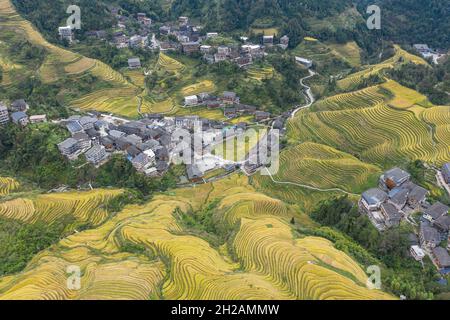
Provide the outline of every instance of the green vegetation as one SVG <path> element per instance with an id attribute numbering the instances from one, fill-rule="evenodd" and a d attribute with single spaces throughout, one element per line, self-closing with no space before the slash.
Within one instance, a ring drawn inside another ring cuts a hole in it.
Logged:
<path id="1" fill-rule="evenodd" d="M 445 63 L 433 68 L 430 68 L 426 66 L 413 64 L 406 64 L 397 69 L 391 71 L 390 76 L 398 82 L 407 87 L 415 90 L 427 96 L 433 104 L 440 105 L 446 105 L 450 104 L 450 97 L 448 93 L 450 90 L 450 59 L 445 62 Z"/>
<path id="2" fill-rule="evenodd" d="M 360 214 L 356 205 L 346 197 L 341 197 L 322 202 L 312 213 L 311 217 L 318 222 L 345 234 L 368 251 L 373 256 L 384 264 L 382 274 L 383 282 L 389 290 L 398 295 L 403 294 L 412 299 L 432 299 L 436 295 L 446 291 L 446 288 L 438 286 L 435 280 L 439 278 L 431 261 L 425 261 L 425 269 L 409 255 L 409 243 L 408 236 L 412 229 L 408 224 L 396 229 L 390 229 L 383 233 L 379 233 L 371 223 L 367 216 Z M 349 252 L 353 257 L 365 264 L 371 260 L 366 256 L 361 260 L 360 250 L 355 251 L 351 245 Z M 356 256 L 351 253 L 356 251 Z"/>
<path id="3" fill-rule="evenodd" d="M 107 164 L 98 169 L 80 159 L 74 162 L 69 162 L 62 156 L 57 148 L 57 144 L 65 139 L 68 131 L 56 125 L 48 123 L 47 124 L 31 125 L 25 128 L 10 125 L 0 132 L 0 169 L 15 176 L 24 178 L 35 183 L 42 188 L 53 188 L 62 185 L 67 185 L 75 188 L 80 185 L 91 183 L 96 187 L 112 187 L 133 189 L 141 196 L 148 196 L 157 191 L 163 191 L 175 187 L 177 176 L 172 171 L 158 179 L 150 179 L 136 172 L 130 163 L 121 155 L 113 157 Z"/>
<path id="4" fill-rule="evenodd" d="M 24 269 L 25 267 L 35 254 L 47 248 L 59 240 L 63 233 L 65 223 L 54 223 L 50 226 L 45 223 L 28 224 L 12 220 L 0 219 L 0 276 L 16 273 Z"/>

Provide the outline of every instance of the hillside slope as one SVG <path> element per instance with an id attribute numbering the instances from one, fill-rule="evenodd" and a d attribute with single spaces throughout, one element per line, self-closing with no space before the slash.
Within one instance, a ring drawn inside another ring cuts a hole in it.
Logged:
<path id="1" fill-rule="evenodd" d="M 21 274 L 0 278 L 0 299 L 7 299 L 181 299 L 389 299 L 393 297 L 376 290 L 368 290 L 365 286 L 367 277 L 361 267 L 343 252 L 336 250 L 330 241 L 314 237 L 298 237 L 287 222 L 293 215 L 303 223 L 310 224 L 307 217 L 298 215 L 293 209 L 280 201 L 257 193 L 247 182 L 247 178 L 235 175 L 220 182 L 202 185 L 195 189 L 179 189 L 170 194 L 159 195 L 146 204 L 129 206 L 97 228 L 80 232 L 64 239 L 49 249 L 38 254 Z M 67 266 L 78 266 L 81 270 L 81 289 L 77 291 L 67 289 Z M 217 238 L 205 231 L 199 232 L 192 223 L 201 212 L 204 218 L 211 220 L 210 228 L 216 228 Z"/>
<path id="2" fill-rule="evenodd" d="M 66 103 L 74 107 L 87 110 L 94 109 L 101 111 L 110 112 L 130 117 L 138 116 L 139 95 L 142 90 L 126 80 L 123 75 L 98 60 L 91 59 L 49 43 L 34 27 L 31 23 L 23 19 L 16 11 L 10 0 L 0 0 L 0 26 L 2 30 L 0 40 L 6 47 L 13 41 L 26 41 L 44 50 L 44 59 L 40 65 L 26 68 L 19 68 L 19 72 L 29 76 L 37 75 L 43 83 L 52 84 L 64 80 L 68 81 L 66 89 L 70 88 L 71 83 L 75 84 L 79 80 L 88 75 L 96 79 L 96 85 L 76 99 L 69 96 Z M 2 50 L 0 54 L 1 58 L 14 61 L 14 57 L 6 55 L 8 50 Z M 10 85 L 14 83 L 14 73 L 6 78 L 4 85 Z"/>

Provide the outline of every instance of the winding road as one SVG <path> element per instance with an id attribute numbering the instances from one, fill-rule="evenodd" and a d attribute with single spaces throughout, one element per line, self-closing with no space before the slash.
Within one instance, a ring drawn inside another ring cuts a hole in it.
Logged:
<path id="1" fill-rule="evenodd" d="M 306 89 L 306 94 L 304 94 L 307 100 L 307 104 L 303 106 L 299 106 L 293 111 L 291 115 L 291 119 L 295 118 L 295 116 L 297 112 L 303 109 L 309 108 L 315 101 L 315 99 L 312 93 L 310 86 L 308 86 L 304 84 L 304 80 L 306 80 L 316 75 L 316 73 L 310 69 L 309 70 L 309 75 L 305 77 L 300 80 L 300 84 Z"/>

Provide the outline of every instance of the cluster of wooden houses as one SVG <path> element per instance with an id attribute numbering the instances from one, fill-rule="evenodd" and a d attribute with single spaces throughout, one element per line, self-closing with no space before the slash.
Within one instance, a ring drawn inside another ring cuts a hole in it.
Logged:
<path id="1" fill-rule="evenodd" d="M 113 36 L 113 43 L 118 49 L 127 48 L 147 48 L 151 43 L 149 37 L 151 31 L 152 21 L 145 13 L 138 13 L 132 16 L 128 16 L 122 15 L 119 8 L 114 8 L 110 10 L 117 20 L 118 21 L 117 26 L 118 30 L 114 31 Z M 102 39 L 102 33 L 99 35 L 98 31 L 95 31 L 92 36 Z M 129 27 L 139 26 L 137 30 Z"/>
<path id="2" fill-rule="evenodd" d="M 46 115 L 36 115 L 28 116 L 27 111 L 29 110 L 29 106 L 24 99 L 20 99 L 12 102 L 8 108 L 4 102 L 0 102 L 0 125 L 6 125 L 11 121 L 15 124 L 25 127 L 30 123 L 38 123 L 47 121 Z"/>
<path id="3" fill-rule="evenodd" d="M 229 119 L 233 119 L 245 115 L 253 115 L 256 122 L 266 121 L 272 118 L 270 112 L 261 111 L 260 112 L 256 106 L 241 104 L 240 97 L 235 92 L 225 91 L 222 96 L 217 96 L 206 93 L 201 93 L 196 95 L 186 96 L 184 99 L 184 107 L 205 106 L 209 109 L 222 109 L 225 116 Z"/>
<path id="4" fill-rule="evenodd" d="M 61 153 L 70 160 L 78 159 L 80 155 L 84 154 L 87 161 L 99 166 L 106 162 L 111 154 L 116 153 L 123 154 L 132 164 L 136 170 L 148 176 L 161 176 L 168 170 L 171 159 L 179 152 L 179 141 L 173 138 L 179 128 L 191 133 L 197 130 L 196 135 L 201 134 L 202 144 L 209 144 L 222 137 L 223 132 L 229 129 L 230 125 L 223 122 L 204 119 L 197 116 L 167 117 L 157 114 L 153 114 L 137 121 L 111 121 L 101 117 L 92 115 L 84 116 L 73 116 L 60 122 L 62 123 L 72 136 L 57 145 Z M 200 159 L 194 168 L 199 167 L 208 168 L 204 159 Z M 230 126 L 246 130 L 245 126 Z M 190 175 L 188 170 L 189 179 L 195 179 L 195 175 Z M 194 147 L 188 144 L 188 148 Z M 188 168 L 193 168 L 191 164 Z"/>
<path id="5" fill-rule="evenodd" d="M 450 272 L 450 257 L 448 251 L 450 248 L 443 248 L 439 246 L 440 243 L 447 240 L 449 236 L 450 222 L 449 207 L 439 202 L 431 204 L 428 200 L 429 191 L 426 189 L 415 184 L 411 181 L 411 175 L 407 172 L 399 168 L 394 168 L 382 174 L 379 180 L 379 187 L 368 190 L 362 194 L 359 204 L 360 212 L 367 215 L 378 230 L 382 231 L 388 228 L 399 226 L 401 221 L 404 220 L 414 223 L 411 219 L 413 214 L 421 213 L 420 226 L 418 233 L 419 235 L 417 242 L 412 244 L 411 249 L 412 256 L 417 260 L 421 260 L 428 254 L 437 267 L 443 272 Z"/>

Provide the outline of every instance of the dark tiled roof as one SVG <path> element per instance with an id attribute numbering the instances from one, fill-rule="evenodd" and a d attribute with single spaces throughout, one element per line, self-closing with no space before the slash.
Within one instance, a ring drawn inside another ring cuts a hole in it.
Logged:
<path id="1" fill-rule="evenodd" d="M 439 233 L 435 228 L 422 224 L 420 228 L 420 231 L 423 237 L 426 242 L 431 242 L 438 243 L 440 242 L 440 238 Z"/>
<path id="2" fill-rule="evenodd" d="M 393 181 L 398 185 L 399 184 L 410 177 L 410 174 L 405 171 L 401 169 L 396 167 L 397 168 L 394 168 L 385 172 L 384 175 L 384 180 L 389 179 Z"/>
<path id="3" fill-rule="evenodd" d="M 382 209 L 385 211 L 388 216 L 389 219 L 392 220 L 399 220 L 401 219 L 401 215 L 397 209 L 392 204 L 388 203 L 383 203 L 382 205 Z"/>
<path id="4" fill-rule="evenodd" d="M 449 215 L 445 215 L 438 218 L 434 223 L 435 226 L 442 230 L 447 231 L 449 230 L 450 226 L 450 217 Z"/>
<path id="5" fill-rule="evenodd" d="M 362 194 L 363 199 L 370 205 L 373 205 L 378 203 L 383 202 L 388 198 L 387 194 L 383 191 L 377 188 L 372 189 L 368 190 Z"/>
<path id="6" fill-rule="evenodd" d="M 439 265 L 443 268 L 445 268 L 450 267 L 450 258 L 449 254 L 447 250 L 441 247 L 437 247 L 433 249 L 433 254 Z"/>
<path id="7" fill-rule="evenodd" d="M 447 206 L 439 202 L 438 202 L 434 204 L 424 212 L 426 215 L 430 215 L 434 219 L 436 220 L 437 219 L 445 214 L 447 214 L 450 208 Z"/>

